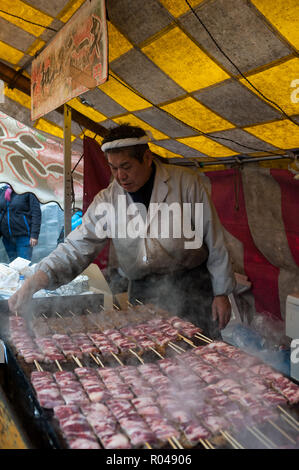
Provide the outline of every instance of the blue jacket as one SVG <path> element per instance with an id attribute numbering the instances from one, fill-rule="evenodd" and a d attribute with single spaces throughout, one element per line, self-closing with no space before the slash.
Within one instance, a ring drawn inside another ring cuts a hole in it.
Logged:
<path id="1" fill-rule="evenodd" d="M 13 237 L 22 236 L 28 236 L 37 240 L 40 232 L 41 218 L 41 212 L 40 205 L 34 194 L 30 193 L 18 194 L 13 191 L 11 194 L 11 202 L 6 201 L 4 196 L 7 187 L 5 187 L 0 190 L 0 230 L 2 235 L 8 239 Z"/>

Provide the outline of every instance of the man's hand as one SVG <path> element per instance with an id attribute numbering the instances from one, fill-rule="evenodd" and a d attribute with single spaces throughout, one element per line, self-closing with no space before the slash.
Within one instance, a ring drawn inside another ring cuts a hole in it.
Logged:
<path id="1" fill-rule="evenodd" d="M 11 312 L 20 314 L 25 311 L 28 304 L 31 300 L 34 293 L 43 288 L 47 287 L 49 281 L 48 277 L 46 273 L 42 271 L 37 271 L 34 275 L 27 279 L 26 279 L 21 288 L 16 291 L 8 300 L 8 305 Z"/>
<path id="2" fill-rule="evenodd" d="M 219 325 L 219 329 L 221 329 L 225 328 L 225 327 L 229 321 L 231 316 L 231 305 L 229 300 L 227 296 L 225 295 L 218 295 L 220 296 L 215 296 L 215 297 L 212 304 L 212 317 L 215 322 L 218 318 Z"/>
<path id="3" fill-rule="evenodd" d="M 38 241 L 38 239 L 32 238 L 30 238 L 30 246 L 33 247 L 37 245 Z"/>

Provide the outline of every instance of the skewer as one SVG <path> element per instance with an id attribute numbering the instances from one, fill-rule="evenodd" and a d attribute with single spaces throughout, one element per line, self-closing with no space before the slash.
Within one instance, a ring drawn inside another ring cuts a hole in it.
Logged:
<path id="1" fill-rule="evenodd" d="M 254 428 L 251 428 L 247 426 L 246 427 L 250 433 L 251 433 L 261 442 L 262 442 L 263 445 L 270 449 L 272 449 L 272 448 L 262 436 L 258 434 Z"/>
<path id="2" fill-rule="evenodd" d="M 199 339 L 203 339 L 203 338 L 208 342 L 212 342 L 214 341 L 210 338 L 209 338 L 201 333 L 195 333 L 197 334 L 193 335 Z"/>
<path id="3" fill-rule="evenodd" d="M 150 349 L 157 355 L 162 359 L 164 359 L 164 358 L 158 351 L 157 352 L 155 348 L 154 350 L 154 348 L 150 346 L 149 349 Z"/>
<path id="4" fill-rule="evenodd" d="M 226 431 L 220 431 L 224 438 L 225 436 L 226 440 L 228 440 L 233 447 L 237 449 L 244 449 L 244 447 L 232 436 Z"/>
<path id="5" fill-rule="evenodd" d="M 149 449 L 153 449 L 152 448 L 149 443 L 145 442 L 145 446 Z"/>
<path id="6" fill-rule="evenodd" d="M 136 302 L 137 302 L 141 305 L 145 305 L 143 303 L 136 298 L 135 297 Z"/>
<path id="7" fill-rule="evenodd" d="M 133 306 L 132 302 L 131 304 L 128 300 L 126 301 L 129 306 L 129 307 L 133 307 Z"/>
<path id="8" fill-rule="evenodd" d="M 120 359 L 119 359 L 117 355 L 115 355 L 112 351 L 111 354 L 117 361 L 121 366 L 125 366 L 124 365 Z"/>
<path id="9" fill-rule="evenodd" d="M 299 422 L 291 415 L 279 405 L 278 404 L 278 408 L 292 421 L 293 421 L 296 426 L 298 426 L 298 431 L 299 429 Z"/>
<path id="10" fill-rule="evenodd" d="M 168 344 L 168 346 L 172 348 L 176 353 L 181 354 L 181 351 L 176 348 L 173 344 L 172 345 L 170 341 Z"/>
<path id="11" fill-rule="evenodd" d="M 285 420 L 290 426 L 298 432 L 298 429 L 294 423 L 285 416 L 286 415 L 281 414 L 281 418 Z"/>
<path id="12" fill-rule="evenodd" d="M 241 449 L 246 449 L 239 443 L 241 442 L 238 442 L 236 438 L 235 438 L 229 433 L 227 432 L 229 431 L 225 431 L 226 435 Z"/>
<path id="13" fill-rule="evenodd" d="M 57 311 L 55 312 L 59 318 L 63 319 L 63 318 Z"/>
<path id="14" fill-rule="evenodd" d="M 121 310 L 120 309 L 117 305 L 113 303 L 113 307 L 117 309 L 117 310 Z"/>
<path id="15" fill-rule="evenodd" d="M 73 360 L 75 361 L 77 365 L 81 368 L 83 367 L 82 363 L 80 361 L 76 356 L 72 355 Z"/>
<path id="16" fill-rule="evenodd" d="M 277 447 L 277 445 L 271 440 L 255 426 L 251 427 L 266 441 L 271 445 L 274 447 Z"/>
<path id="17" fill-rule="evenodd" d="M 55 362 L 57 366 L 60 371 L 64 371 L 63 370 L 58 360 L 56 358 Z"/>
<path id="18" fill-rule="evenodd" d="M 130 349 L 128 350 L 135 356 L 136 356 L 141 363 L 144 364 L 144 361 L 143 360 L 134 350 Z"/>
<path id="19" fill-rule="evenodd" d="M 90 356 L 94 361 L 98 366 L 99 364 L 99 363 L 97 359 L 93 354 L 94 353 L 89 353 Z"/>
<path id="20" fill-rule="evenodd" d="M 104 364 L 103 364 L 98 356 L 96 356 L 96 360 L 97 360 L 99 365 L 103 368 L 105 368 Z"/>
<path id="21" fill-rule="evenodd" d="M 182 445 L 175 436 L 172 436 L 171 440 L 172 438 L 172 440 L 176 445 L 179 449 L 184 449 L 184 447 Z"/>
<path id="22" fill-rule="evenodd" d="M 220 430 L 221 435 L 226 439 L 233 448 L 238 449 L 240 448 L 230 439 L 230 438 L 225 432 Z"/>
<path id="23" fill-rule="evenodd" d="M 175 347 L 182 352 L 186 352 L 184 349 L 170 341 L 168 344 L 174 346 Z"/>
<path id="24" fill-rule="evenodd" d="M 209 448 L 210 449 L 215 449 L 215 448 L 207 438 L 205 441 Z"/>
<path id="25" fill-rule="evenodd" d="M 168 442 L 169 442 L 173 449 L 177 449 L 176 445 L 174 444 L 171 438 L 168 438 Z"/>
<path id="26" fill-rule="evenodd" d="M 178 337 L 180 338 L 193 347 L 196 347 L 196 345 L 190 340 L 184 336 L 178 333 Z"/>
<path id="27" fill-rule="evenodd" d="M 296 441 L 294 440 L 283 430 L 275 423 L 270 419 L 266 420 L 283 435 L 294 444 L 296 444 Z"/>
<path id="28" fill-rule="evenodd" d="M 199 441 L 203 446 L 205 449 L 211 449 L 203 439 L 199 439 Z"/>
<path id="29" fill-rule="evenodd" d="M 40 365 L 37 360 L 34 360 L 34 363 L 38 371 L 43 372 L 43 370 L 41 366 Z"/>

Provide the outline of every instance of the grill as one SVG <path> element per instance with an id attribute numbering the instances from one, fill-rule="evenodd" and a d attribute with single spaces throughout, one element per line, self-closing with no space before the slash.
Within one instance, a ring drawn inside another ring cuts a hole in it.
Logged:
<path id="1" fill-rule="evenodd" d="M 218 397 L 218 404 L 221 399 L 216 386 L 221 373 L 213 363 L 214 345 L 218 343 L 213 342 L 203 334 L 195 334 L 191 339 L 181 334 L 178 340 L 168 341 L 166 346 L 149 349 L 140 354 L 138 350 L 127 349 L 126 353 L 105 355 L 97 354 L 86 355 L 79 359 L 71 357 L 65 362 L 28 364 L 19 356 L 9 337 L 9 322 L 7 301 L 1 301 L 0 306 L 1 316 L 4 320 L 1 329 L 1 335 L 7 345 L 7 367 L 3 368 L 0 378 L 2 386 L 31 442 L 33 448 L 51 448 L 60 449 L 67 448 L 68 444 L 52 410 L 41 407 L 30 379 L 31 373 L 41 367 L 45 371 L 56 373 L 60 367 L 65 371 L 72 372 L 81 366 L 100 371 L 103 367 L 115 369 L 117 372 L 141 367 L 145 364 L 161 364 L 162 357 L 169 361 L 164 362 L 163 374 L 168 378 L 167 367 L 179 363 L 187 368 L 190 367 L 190 358 L 197 357 L 201 360 L 203 351 L 211 355 L 204 357 L 204 362 L 209 359 L 213 362 L 209 364 L 219 377 L 216 381 L 207 382 L 204 388 L 199 385 L 197 397 L 189 397 L 188 390 L 179 387 L 175 392 L 184 394 L 186 403 L 191 398 L 197 402 L 200 410 L 200 402 L 205 399 L 205 406 L 201 408 L 206 420 L 210 416 L 205 414 L 210 405 L 215 407 L 212 397 Z M 299 404 L 284 403 L 278 406 L 274 415 L 248 424 L 244 421 L 237 431 L 233 426 L 210 433 L 209 438 L 200 438 L 193 442 L 183 437 L 182 428 L 179 422 L 170 421 L 181 433 L 178 438 L 168 439 L 158 444 L 158 448 L 182 448 L 189 447 L 210 449 L 239 448 L 299 448 Z M 99 312 L 104 299 L 101 294 L 63 297 L 35 298 L 30 305 L 30 312 L 33 317 L 46 319 L 60 318 L 62 323 L 65 322 L 67 331 L 67 319 L 83 319 L 91 312 Z M 229 397 L 232 393 L 229 382 L 223 382 L 225 396 Z M 266 415 L 269 411 L 269 407 L 265 399 L 259 409 Z M 156 444 L 146 442 L 140 447 L 155 448 Z M 170 314 L 161 311 L 161 318 L 172 318 Z M 225 406 L 219 406 L 218 411 L 220 419 Z M 227 362 L 227 357 L 223 354 L 223 368 Z M 121 319 L 122 312 L 118 312 L 118 318 Z M 176 377 L 176 385 L 180 381 Z M 213 428 L 213 421 L 209 423 Z M 98 445 L 102 445 L 100 438 Z M 198 356 L 194 355 L 196 349 Z M 228 378 L 223 374 L 223 379 Z"/>

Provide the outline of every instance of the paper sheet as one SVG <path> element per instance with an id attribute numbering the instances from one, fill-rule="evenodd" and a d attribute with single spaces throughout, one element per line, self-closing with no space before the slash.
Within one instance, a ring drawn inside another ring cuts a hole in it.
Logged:
<path id="1" fill-rule="evenodd" d="M 81 274 L 88 276 L 89 280 L 89 290 L 96 293 L 100 293 L 104 294 L 104 308 L 113 308 L 113 295 L 111 291 L 107 282 L 98 266 L 92 262 Z"/>

